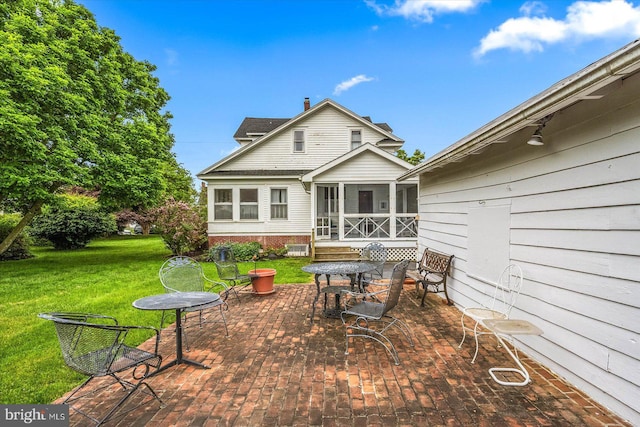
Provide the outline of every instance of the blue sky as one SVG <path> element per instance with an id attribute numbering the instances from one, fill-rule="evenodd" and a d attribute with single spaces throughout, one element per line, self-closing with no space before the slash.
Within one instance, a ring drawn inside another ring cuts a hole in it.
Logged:
<path id="1" fill-rule="evenodd" d="M 417 148 L 430 157 L 505 112 L 571 74 L 640 37 L 640 3 L 627 0 L 600 1 L 424 0 L 218 0 L 77 0 L 95 14 L 98 24 L 115 30 L 125 50 L 139 60 L 147 60 L 158 67 L 155 74 L 172 99 L 166 108 L 173 114 L 172 124 L 177 160 L 194 175 L 239 147 L 232 136 L 244 117 L 290 118 L 302 112 L 304 98 L 309 96 L 312 105 L 328 97 L 356 113 L 390 125 L 397 136 L 405 140 L 404 150 L 411 154 Z"/>

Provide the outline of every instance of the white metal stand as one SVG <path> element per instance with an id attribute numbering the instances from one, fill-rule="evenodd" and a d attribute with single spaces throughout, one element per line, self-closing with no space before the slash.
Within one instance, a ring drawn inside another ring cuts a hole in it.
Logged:
<path id="1" fill-rule="evenodd" d="M 488 329 L 494 333 L 500 343 L 507 351 L 518 367 L 519 368 L 497 367 L 489 369 L 489 373 L 496 382 L 502 385 L 517 386 L 523 386 L 527 384 L 531 381 L 528 372 L 522 364 L 518 356 L 516 348 L 512 351 L 502 338 L 511 338 L 515 335 L 542 335 L 543 331 L 526 320 L 514 319 L 492 319 L 483 321 L 483 323 Z M 496 375 L 495 372 L 511 372 L 516 373 L 523 377 L 523 381 L 507 381 L 499 379 Z"/>

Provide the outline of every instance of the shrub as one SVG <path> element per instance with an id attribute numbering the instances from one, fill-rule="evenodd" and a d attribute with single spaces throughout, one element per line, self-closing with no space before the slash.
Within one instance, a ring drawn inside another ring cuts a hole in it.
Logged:
<path id="1" fill-rule="evenodd" d="M 238 243 L 231 242 L 224 244 L 219 244 L 209 249 L 207 261 L 214 261 L 214 253 L 217 248 L 223 246 L 230 246 L 234 255 L 235 259 L 238 261 L 251 261 L 255 258 L 259 257 L 260 253 L 261 247 L 260 243 L 256 242 Z"/>
<path id="2" fill-rule="evenodd" d="M 285 245 L 281 247 L 267 247 L 264 251 L 263 256 L 265 256 L 269 258 L 279 258 L 283 257 L 288 253 L 288 249 Z"/>
<path id="3" fill-rule="evenodd" d="M 171 250 L 174 255 L 181 255 L 204 250 L 207 243 L 206 222 L 200 208 L 188 204 L 188 203 L 177 201 L 171 198 L 162 206 L 155 209 L 156 225 L 157 231 L 161 236 L 167 248 Z"/>
<path id="4" fill-rule="evenodd" d="M 10 260 L 30 258 L 32 256 L 29 249 L 30 240 L 27 234 L 23 230 L 5 252 L 0 255 L 0 260 Z M 3 241 L 16 226 L 22 217 L 18 214 L 0 214 L 0 241 Z"/>
<path id="5" fill-rule="evenodd" d="M 117 228 L 114 216 L 102 210 L 96 199 L 92 197 L 81 195 L 62 195 L 56 204 L 46 207 L 41 215 L 35 218 L 31 230 L 31 235 L 37 238 L 43 238 L 49 240 L 53 245 L 55 249 L 76 249 L 84 247 L 94 238 L 103 235 L 116 232 Z"/>

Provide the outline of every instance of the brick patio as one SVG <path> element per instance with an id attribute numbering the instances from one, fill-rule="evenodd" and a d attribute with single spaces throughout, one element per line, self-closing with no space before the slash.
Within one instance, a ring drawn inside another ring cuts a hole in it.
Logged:
<path id="1" fill-rule="evenodd" d="M 495 348 L 495 339 L 485 336 L 480 338 L 482 346 L 476 364 L 470 364 L 474 348 L 473 339 L 467 341 L 461 350 L 457 348 L 461 335 L 459 309 L 442 304 L 438 296 L 428 295 L 426 307 L 421 308 L 412 288 L 407 286 L 394 313 L 407 322 L 414 332 L 415 348 L 411 348 L 401 335 L 392 333 L 401 359 L 397 367 L 382 346 L 370 340 L 356 339 L 350 347 L 350 355 L 345 355 L 344 328 L 339 320 L 322 318 L 317 307 L 315 324 L 311 327 L 308 317 L 315 292 L 315 284 L 276 286 L 276 293 L 264 296 L 241 295 L 241 302 L 231 298 L 227 314 L 230 336 L 226 339 L 220 325 L 211 323 L 200 330 L 196 327 L 187 330 L 191 349 L 185 356 L 212 366 L 209 370 L 186 365 L 174 366 L 147 381 L 167 404 L 162 410 L 156 400 L 141 406 L 109 424 L 125 426 L 464 426 L 629 426 L 625 422 L 606 410 L 543 367 L 523 356 L 524 363 L 531 374 L 532 383 L 523 387 L 505 387 L 494 382 L 487 371 L 491 366 L 513 366 L 505 351 Z M 161 353 L 168 361 L 175 356 L 174 333 L 168 328 L 163 333 Z M 119 394 L 115 386 L 92 401 L 112 405 Z M 90 425 L 85 418 L 72 412 L 70 425 Z M 150 348 L 149 341 L 142 346 Z"/>

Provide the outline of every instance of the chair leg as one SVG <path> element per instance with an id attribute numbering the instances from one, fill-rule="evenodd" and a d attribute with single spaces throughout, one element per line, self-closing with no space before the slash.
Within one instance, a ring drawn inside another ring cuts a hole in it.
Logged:
<path id="1" fill-rule="evenodd" d="M 463 314 L 462 313 L 461 322 L 463 332 L 463 336 L 461 341 L 458 347 L 461 348 L 465 340 L 466 336 L 466 328 L 464 322 L 465 315 Z"/>
<path id="2" fill-rule="evenodd" d="M 475 344 L 476 344 L 474 356 L 471 362 L 473 364 L 474 364 L 478 354 L 479 347 L 478 336 L 478 332 L 477 330 L 479 322 L 476 322 L 475 326 L 474 327 L 474 332 Z"/>
<path id="3" fill-rule="evenodd" d="M 164 406 L 164 402 L 160 399 L 154 390 L 144 381 L 140 381 L 131 388 L 127 390 L 125 396 L 123 396 L 117 404 L 98 422 L 98 426 L 106 422 L 132 395 L 140 386 L 144 385 L 150 390 L 152 397 L 159 401 L 162 406 Z"/>
<path id="4" fill-rule="evenodd" d="M 225 318 L 222 305 L 219 306 L 220 314 L 221 315 L 225 330 L 225 335 L 228 339 L 229 335 L 226 320 L 226 318 Z"/>
<path id="5" fill-rule="evenodd" d="M 223 300 L 225 301 L 227 300 L 230 293 L 232 293 L 235 295 L 237 302 L 240 302 L 239 296 L 237 290 L 236 290 L 234 285 L 231 285 L 222 295 Z"/>
<path id="6" fill-rule="evenodd" d="M 396 326 L 407 338 L 411 346 L 413 347 L 413 340 L 408 332 L 409 330 L 408 326 L 398 319 L 392 318 L 391 322 L 382 319 L 373 321 L 385 323 L 387 325 L 379 331 L 370 328 L 368 319 L 358 318 L 352 324 L 347 326 L 346 339 L 345 354 L 348 354 L 348 343 L 349 337 L 361 337 L 371 339 L 383 345 L 392 357 L 396 365 L 399 365 L 399 359 L 397 351 L 391 340 L 382 333 L 392 326 Z M 361 326 L 359 322 L 363 322 L 365 326 Z M 354 333 L 354 331 L 359 331 L 362 333 Z M 349 329 L 351 329 L 352 333 L 348 333 Z"/>
<path id="7" fill-rule="evenodd" d="M 114 374 L 109 374 L 113 379 L 123 387 L 125 394 L 116 405 L 113 406 L 104 417 L 98 419 L 86 412 L 70 404 L 71 403 L 88 395 L 109 386 L 108 384 L 101 386 L 97 389 L 80 395 L 76 397 L 76 394 L 88 384 L 92 380 L 97 377 L 92 376 L 87 379 L 70 394 L 62 403 L 67 404 L 69 408 L 91 420 L 98 426 L 104 424 L 127 400 L 139 387 L 143 385 L 147 387 L 150 393 L 145 393 L 159 401 L 162 407 L 164 407 L 164 403 L 153 389 L 145 382 L 143 377 L 138 383 L 132 383 L 121 378 Z"/>

